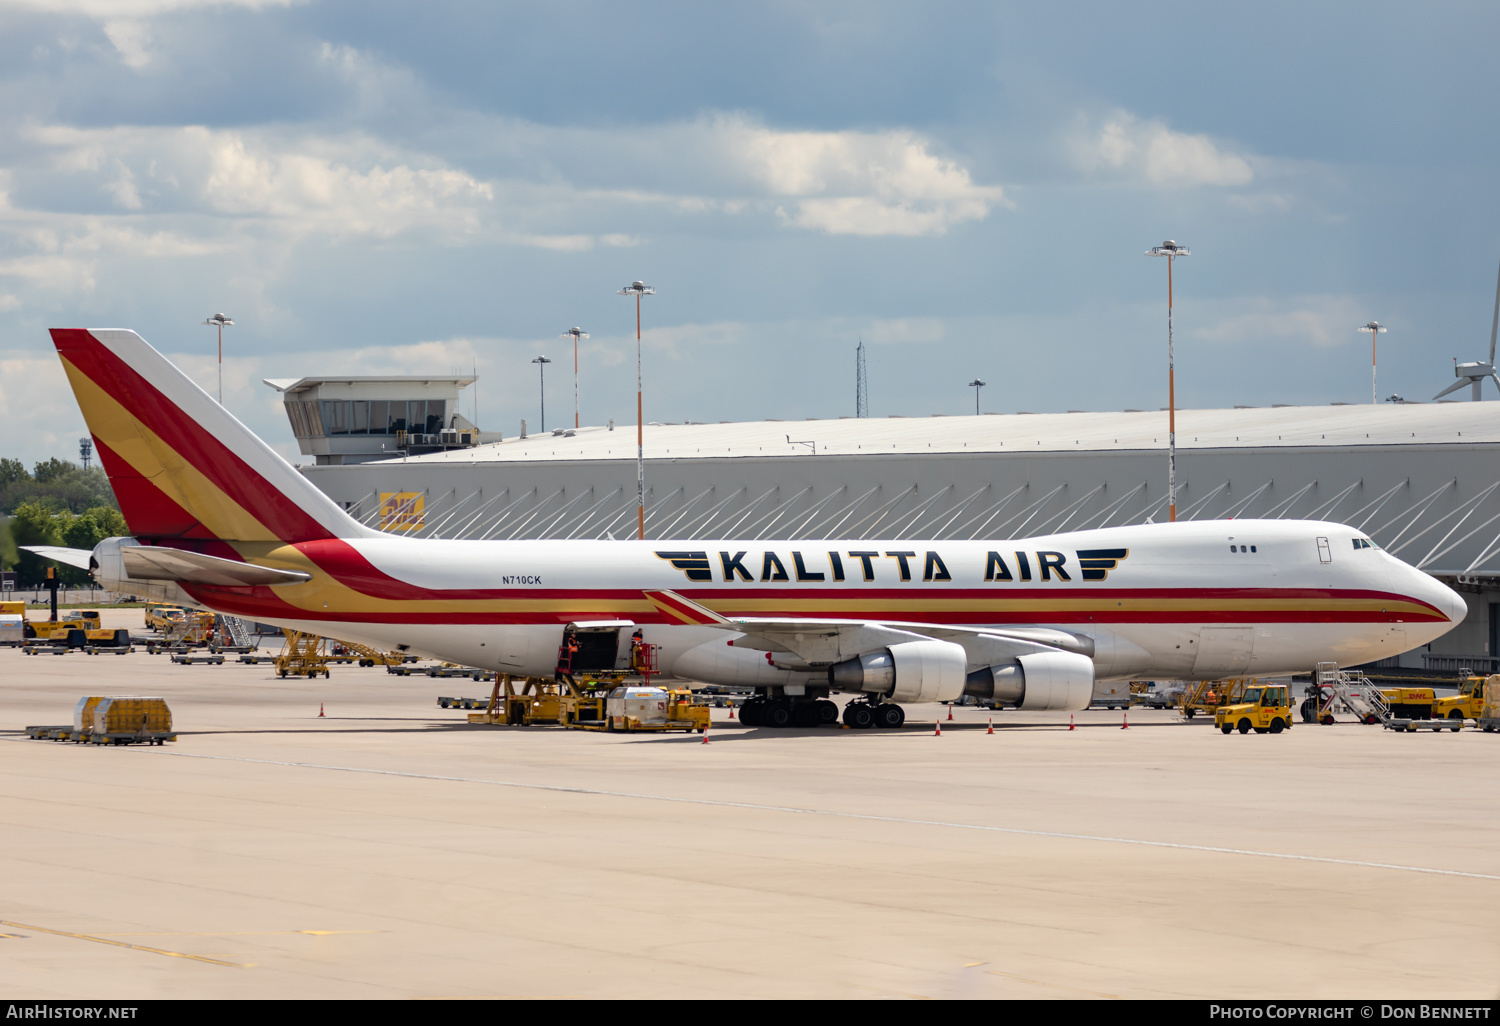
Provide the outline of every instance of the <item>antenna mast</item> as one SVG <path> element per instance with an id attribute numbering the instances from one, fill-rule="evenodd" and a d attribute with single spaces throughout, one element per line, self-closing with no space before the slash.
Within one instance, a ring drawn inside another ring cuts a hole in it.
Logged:
<path id="1" fill-rule="evenodd" d="M 856 351 L 856 418 L 868 418 L 868 386 L 867 381 L 865 351 L 861 336 Z"/>

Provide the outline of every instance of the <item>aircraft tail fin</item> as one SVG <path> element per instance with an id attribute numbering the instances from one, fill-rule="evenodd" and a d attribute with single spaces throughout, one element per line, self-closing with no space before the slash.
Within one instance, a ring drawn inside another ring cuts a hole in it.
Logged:
<path id="1" fill-rule="evenodd" d="M 379 534 L 359 524 L 135 332 L 121 329 L 52 329 L 51 335 L 131 533 L 138 538 L 296 543 L 329 538 L 354 538 Z"/>

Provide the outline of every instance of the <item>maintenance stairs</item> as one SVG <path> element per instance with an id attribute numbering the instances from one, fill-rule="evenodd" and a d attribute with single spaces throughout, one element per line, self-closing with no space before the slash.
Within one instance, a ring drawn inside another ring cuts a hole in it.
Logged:
<path id="1" fill-rule="evenodd" d="M 233 647 L 247 650 L 255 646 L 246 622 L 238 617 L 220 615 L 219 619 L 224 632 L 230 639 Z"/>
<path id="2" fill-rule="evenodd" d="M 1332 707 L 1337 702 L 1363 722 L 1389 724 L 1392 718 L 1390 704 L 1380 689 L 1364 676 L 1340 670 L 1335 662 L 1319 662 L 1315 669 L 1314 678 L 1318 693 L 1318 706 L 1315 718 L 1318 722 L 1332 722 Z"/>

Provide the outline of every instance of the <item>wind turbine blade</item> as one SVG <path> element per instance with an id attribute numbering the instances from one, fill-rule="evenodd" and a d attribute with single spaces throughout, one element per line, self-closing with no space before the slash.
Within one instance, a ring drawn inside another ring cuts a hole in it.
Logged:
<path id="1" fill-rule="evenodd" d="M 1472 378 L 1461 378 L 1433 397 L 1434 401 L 1459 389 L 1468 386 L 1472 383 Z"/>
<path id="2" fill-rule="evenodd" d="M 1492 320 L 1492 328 L 1489 362 L 1493 368 L 1495 357 L 1497 330 L 1500 326 L 1500 275 L 1497 275 L 1497 285 L 1494 316 Z"/>
<path id="3" fill-rule="evenodd" d="M 1489 376 L 1497 384 L 1497 388 L 1500 388 L 1500 375 L 1497 375 L 1493 370 Z"/>

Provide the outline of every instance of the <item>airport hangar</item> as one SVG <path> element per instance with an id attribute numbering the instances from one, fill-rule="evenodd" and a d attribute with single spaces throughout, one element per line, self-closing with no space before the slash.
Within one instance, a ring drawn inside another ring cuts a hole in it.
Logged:
<path id="1" fill-rule="evenodd" d="M 1166 411 L 662 424 L 645 427 L 648 539 L 1006 539 L 1166 519 Z M 1329 519 L 1356 526 L 1389 551 L 1461 591 L 1470 606 L 1466 621 L 1437 642 L 1383 663 L 1416 670 L 1500 672 L 1500 408 L 1483 402 L 1391 403 L 1178 411 L 1178 519 L 1279 518 Z M 569 428 L 514 438 L 479 432 L 457 414 L 458 390 L 472 378 L 344 378 L 277 379 L 301 452 L 316 459 L 301 472 L 364 523 L 413 536 L 488 539 L 633 538 L 636 526 L 636 426 Z M 399 433 L 398 422 L 435 426 L 437 413 L 465 433 Z M 426 402 L 419 418 L 403 415 L 409 402 Z"/>

